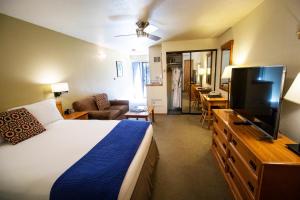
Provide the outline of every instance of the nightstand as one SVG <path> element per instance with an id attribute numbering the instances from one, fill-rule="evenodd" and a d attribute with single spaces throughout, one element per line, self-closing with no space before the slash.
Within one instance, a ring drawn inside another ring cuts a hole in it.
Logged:
<path id="1" fill-rule="evenodd" d="M 72 120 L 77 119 L 84 120 L 88 120 L 88 112 L 73 112 L 75 113 L 67 114 L 63 115 L 64 119 L 67 120 Z"/>

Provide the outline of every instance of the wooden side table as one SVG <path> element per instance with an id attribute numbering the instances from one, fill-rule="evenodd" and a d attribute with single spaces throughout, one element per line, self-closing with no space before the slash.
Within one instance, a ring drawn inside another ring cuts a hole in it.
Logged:
<path id="1" fill-rule="evenodd" d="M 147 111 L 143 112 L 134 112 L 130 111 L 124 114 L 124 115 L 127 119 L 130 118 L 136 118 L 138 120 L 140 118 L 144 118 L 147 122 L 151 114 L 151 121 L 153 124 L 154 120 L 154 107 L 152 106 L 148 106 L 147 109 Z"/>
<path id="2" fill-rule="evenodd" d="M 154 122 L 155 122 L 154 115 L 155 114 L 154 111 L 154 106 L 148 106 L 147 109 L 149 114 L 151 114 L 151 121 Z"/>
<path id="3" fill-rule="evenodd" d="M 84 120 L 88 120 L 88 112 L 73 112 L 75 113 L 68 114 L 64 114 L 63 116 L 65 120 L 72 120 L 77 119 Z"/>

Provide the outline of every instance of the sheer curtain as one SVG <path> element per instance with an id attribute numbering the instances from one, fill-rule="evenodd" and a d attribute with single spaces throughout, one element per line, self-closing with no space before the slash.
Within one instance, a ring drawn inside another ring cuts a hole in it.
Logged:
<path id="1" fill-rule="evenodd" d="M 138 62 L 134 62 L 132 63 L 133 75 L 134 95 L 135 99 L 140 99 L 144 98 L 144 92 L 143 69 L 142 63 Z"/>

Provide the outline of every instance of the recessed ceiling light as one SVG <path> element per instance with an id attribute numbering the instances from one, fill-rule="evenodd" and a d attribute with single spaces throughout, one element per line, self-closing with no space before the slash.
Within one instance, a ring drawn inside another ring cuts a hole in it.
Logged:
<path id="1" fill-rule="evenodd" d="M 159 29 L 155 26 L 150 24 L 150 25 L 147 26 L 144 30 L 144 32 L 149 33 L 155 32 L 155 31 Z"/>

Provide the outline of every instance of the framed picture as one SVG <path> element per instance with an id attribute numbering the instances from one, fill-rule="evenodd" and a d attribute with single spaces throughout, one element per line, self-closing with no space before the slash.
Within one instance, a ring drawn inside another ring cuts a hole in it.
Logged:
<path id="1" fill-rule="evenodd" d="M 123 66 L 121 61 L 116 61 L 116 67 L 117 73 L 117 77 L 122 77 L 123 75 Z"/>

